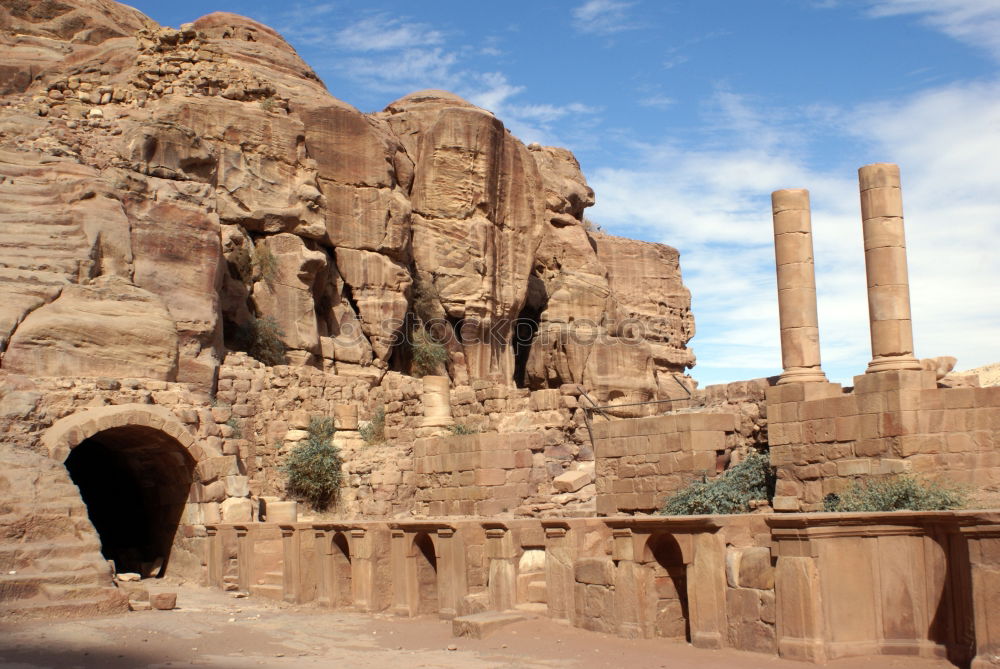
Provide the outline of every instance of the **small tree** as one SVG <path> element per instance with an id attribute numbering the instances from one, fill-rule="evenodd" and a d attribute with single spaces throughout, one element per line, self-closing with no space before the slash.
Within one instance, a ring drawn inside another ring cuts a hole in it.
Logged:
<path id="1" fill-rule="evenodd" d="M 709 480 L 705 477 L 700 481 L 695 481 L 666 499 L 664 506 L 659 513 L 663 515 L 734 514 L 750 511 L 749 501 L 760 499 L 770 499 L 773 494 L 774 478 L 767 455 L 753 451 L 740 462 L 724 472 L 717 479 Z"/>
<path id="2" fill-rule="evenodd" d="M 325 417 L 312 417 L 307 429 L 308 437 L 294 448 L 288 456 L 281 468 L 287 477 L 286 488 L 289 495 L 305 500 L 313 507 L 319 510 L 325 509 L 336 499 L 342 480 L 342 460 L 339 450 L 332 442 L 335 431 L 333 418 Z"/>
<path id="3" fill-rule="evenodd" d="M 448 359 L 448 353 L 444 344 L 437 340 L 421 326 L 417 326 L 413 331 L 411 347 L 413 363 L 412 368 L 414 373 L 418 376 L 424 376 L 434 374 Z"/>
<path id="4" fill-rule="evenodd" d="M 938 482 L 927 481 L 909 474 L 902 474 L 894 477 L 864 481 L 855 481 L 850 488 L 839 494 L 830 494 L 824 500 L 824 510 L 834 512 L 886 512 L 907 510 L 918 511 L 946 510 L 963 508 L 967 504 L 968 496 L 967 490 L 961 487 Z"/>
<path id="5" fill-rule="evenodd" d="M 375 410 L 371 420 L 359 427 L 359 433 L 362 439 L 367 445 L 371 445 L 385 442 L 385 409 L 383 405 L 379 405 Z"/>
<path id="6" fill-rule="evenodd" d="M 287 348 L 282 339 L 284 335 L 276 320 L 270 316 L 262 318 L 254 318 L 245 325 L 240 328 L 237 334 L 237 346 L 247 351 L 250 356 L 263 363 L 270 366 L 285 364 Z"/>
<path id="7" fill-rule="evenodd" d="M 278 261 L 272 250 L 262 242 L 255 246 L 252 255 L 252 263 L 264 281 L 270 283 L 274 281 L 277 275 L 278 267 Z"/>

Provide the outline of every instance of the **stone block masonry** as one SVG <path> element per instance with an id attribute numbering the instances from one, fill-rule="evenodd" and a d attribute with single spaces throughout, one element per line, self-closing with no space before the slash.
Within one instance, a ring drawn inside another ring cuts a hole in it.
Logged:
<path id="1" fill-rule="evenodd" d="M 768 389 L 770 456 L 778 476 L 774 508 L 781 511 L 820 510 L 827 495 L 840 492 L 855 481 L 909 472 L 931 479 L 967 485 L 976 488 L 992 488 L 1000 484 L 1000 387 L 939 388 L 933 371 L 893 370 L 856 376 L 853 391 L 845 393 L 835 384 L 795 384 Z"/>
<path id="2" fill-rule="evenodd" d="M 416 510 L 431 516 L 474 515 L 489 517 L 514 511 L 538 495 L 541 483 L 548 480 L 542 450 L 544 446 L 540 433 L 494 433 L 418 439 L 414 444 L 413 458 L 416 475 Z"/>
<path id="3" fill-rule="evenodd" d="M 611 515 L 622 512 L 653 512 L 662 507 L 665 497 L 689 484 L 694 479 L 704 474 L 712 476 L 724 470 L 729 456 L 737 442 L 736 431 L 737 417 L 730 413 L 680 413 L 662 416 L 597 423 L 594 427 L 597 485 L 597 510 L 599 515 Z"/>

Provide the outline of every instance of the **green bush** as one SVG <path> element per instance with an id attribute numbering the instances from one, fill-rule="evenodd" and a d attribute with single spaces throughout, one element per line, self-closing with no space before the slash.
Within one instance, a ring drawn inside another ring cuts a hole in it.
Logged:
<path id="1" fill-rule="evenodd" d="M 284 334 L 273 317 L 268 316 L 260 319 L 254 318 L 247 324 L 239 327 L 233 344 L 239 349 L 247 351 L 250 356 L 263 363 L 270 366 L 285 364 L 287 348 L 282 339 Z"/>
<path id="2" fill-rule="evenodd" d="M 278 265 L 277 259 L 273 252 L 263 242 L 255 246 L 252 256 L 252 261 L 253 265 L 259 273 L 261 277 L 265 282 L 270 283 L 274 281 L 277 275 Z"/>
<path id="3" fill-rule="evenodd" d="M 468 435 L 481 433 L 483 431 L 476 427 L 464 424 L 459 424 L 457 423 L 447 427 L 449 432 L 454 435 Z"/>
<path id="4" fill-rule="evenodd" d="M 824 510 L 832 512 L 885 512 L 906 510 L 915 511 L 949 510 L 962 508 L 967 504 L 968 492 L 962 487 L 929 481 L 907 474 L 902 474 L 894 477 L 864 481 L 855 481 L 851 487 L 840 494 L 830 494 L 824 500 Z"/>
<path id="5" fill-rule="evenodd" d="M 245 284 L 251 283 L 253 279 L 253 269 L 254 265 L 252 252 L 249 250 L 248 245 L 239 245 L 230 255 L 228 261 L 233 270 L 235 270 L 238 279 Z"/>
<path id="6" fill-rule="evenodd" d="M 362 439 L 366 444 L 371 445 L 385 442 L 385 409 L 383 405 L 379 405 L 375 410 L 371 419 L 368 423 L 362 424 L 359 428 L 359 432 Z"/>
<path id="7" fill-rule="evenodd" d="M 286 489 L 289 495 L 305 500 L 313 507 L 319 510 L 327 508 L 336 498 L 341 484 L 342 476 L 341 468 L 342 462 L 339 449 L 331 443 L 335 432 L 333 419 L 326 417 L 312 417 L 307 429 L 308 437 L 297 445 L 289 454 L 281 469 L 287 478 Z"/>
<path id="8" fill-rule="evenodd" d="M 242 439 L 243 435 L 241 422 L 237 416 L 233 415 L 225 422 L 232 430 L 232 438 L 237 439 Z"/>
<path id="9" fill-rule="evenodd" d="M 448 353 L 444 344 L 436 340 L 427 332 L 419 326 L 414 330 L 411 344 L 412 360 L 412 372 L 418 376 L 424 376 L 434 374 L 448 360 Z"/>
<path id="10" fill-rule="evenodd" d="M 749 501 L 760 499 L 770 499 L 773 494 L 774 478 L 767 455 L 753 451 L 747 457 L 715 479 L 696 481 L 667 498 L 664 506 L 659 513 L 665 515 L 734 514 L 750 511 Z"/>

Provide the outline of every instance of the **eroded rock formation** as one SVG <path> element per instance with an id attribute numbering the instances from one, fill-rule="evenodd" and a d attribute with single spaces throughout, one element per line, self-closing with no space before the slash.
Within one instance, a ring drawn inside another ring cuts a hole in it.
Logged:
<path id="1" fill-rule="evenodd" d="M 245 344 L 260 321 L 273 320 L 291 363 L 377 379 L 387 370 L 411 371 L 405 335 L 417 299 L 441 322 L 449 354 L 445 370 L 457 384 L 478 380 L 540 388 L 579 383 L 602 400 L 637 401 L 677 396 L 695 359 L 686 345 L 693 333 L 689 294 L 681 282 L 677 251 L 665 246 L 614 238 L 589 228 L 582 214 L 595 200 L 573 155 L 564 149 L 523 145 L 494 115 L 444 91 L 424 91 L 403 97 L 376 114 L 364 114 L 330 95 L 315 74 L 274 30 L 243 17 L 215 12 L 177 30 L 163 28 L 131 9 L 106 1 L 17 3 L 0 6 L 3 106 L 0 110 L 0 275 L 0 366 L 27 375 L 138 375 L 213 388 L 225 350 Z"/>

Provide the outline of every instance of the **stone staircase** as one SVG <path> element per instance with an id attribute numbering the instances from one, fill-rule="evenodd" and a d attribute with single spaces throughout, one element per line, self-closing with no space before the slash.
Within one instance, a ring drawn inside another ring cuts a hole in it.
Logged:
<path id="1" fill-rule="evenodd" d="M 0 351 L 21 319 L 32 310 L 55 299 L 66 285 L 80 282 L 92 274 L 99 259 L 93 257 L 97 251 L 96 240 L 88 238 L 86 226 L 95 227 L 88 220 L 87 206 L 78 206 L 87 177 L 86 168 L 62 162 L 43 162 L 38 156 L 0 151 L 0 292 L 5 298 L 5 304 L 0 307 Z"/>
<path id="2" fill-rule="evenodd" d="M 0 446 L 0 619 L 81 616 L 128 611 L 127 596 L 114 585 L 109 566 L 101 553 L 99 539 L 88 517 L 86 508 L 64 467 L 43 456 Z"/>

